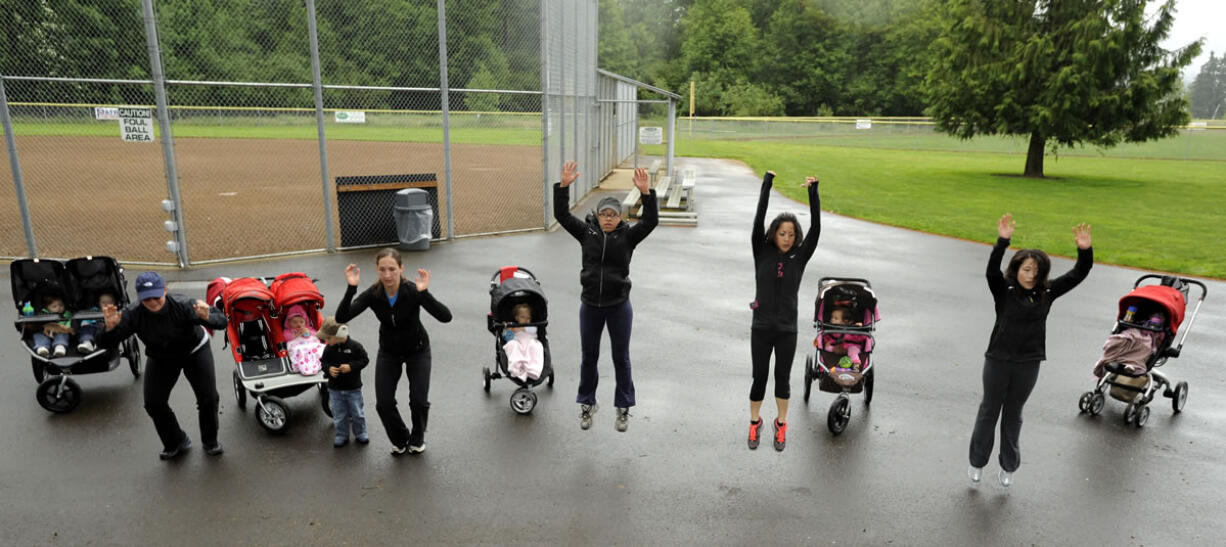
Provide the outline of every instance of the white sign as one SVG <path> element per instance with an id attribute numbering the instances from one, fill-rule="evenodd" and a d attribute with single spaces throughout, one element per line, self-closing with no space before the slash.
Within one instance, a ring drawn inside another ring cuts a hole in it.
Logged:
<path id="1" fill-rule="evenodd" d="M 663 128 L 658 126 L 654 127 L 640 127 L 639 132 L 640 144 L 647 145 L 658 145 L 663 143 Z"/>
<path id="2" fill-rule="evenodd" d="M 861 130 L 866 130 L 872 128 L 872 124 L 871 119 L 856 119 L 856 129 Z"/>
<path id="3" fill-rule="evenodd" d="M 335 111 L 335 121 L 338 123 L 365 123 L 365 111 Z"/>
<path id="4" fill-rule="evenodd" d="M 112 107 L 94 107 L 95 118 L 98 120 L 119 120 L 119 115 L 118 108 Z"/>
<path id="5" fill-rule="evenodd" d="M 1192 131 L 1203 131 L 1207 129 L 1208 123 L 1203 121 L 1198 122 L 1191 122 L 1188 129 Z"/>
<path id="6" fill-rule="evenodd" d="M 146 108 L 118 107 L 118 114 L 123 142 L 153 142 L 154 134 L 151 109 Z"/>

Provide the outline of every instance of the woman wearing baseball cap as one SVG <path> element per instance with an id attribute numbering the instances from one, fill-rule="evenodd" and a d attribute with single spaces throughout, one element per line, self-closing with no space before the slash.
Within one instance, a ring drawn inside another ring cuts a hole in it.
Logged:
<path id="1" fill-rule="evenodd" d="M 585 430 L 591 427 L 592 416 L 598 408 L 595 394 L 598 380 L 597 365 L 601 335 L 607 324 L 609 333 L 616 380 L 614 403 L 617 409 L 615 428 L 623 433 L 628 427 L 629 408 L 636 404 L 629 354 L 629 345 L 633 316 L 633 310 L 629 300 L 630 289 L 629 264 L 635 247 L 650 234 L 658 223 L 657 197 L 654 190 L 649 188 L 647 169 L 636 169 L 633 180 L 642 197 L 642 219 L 632 226 L 621 218 L 621 202 L 611 196 L 600 200 L 594 215 L 590 215 L 586 222 L 573 215 L 569 208 L 569 185 L 578 179 L 577 162 L 569 161 L 564 164 L 560 183 L 554 187 L 554 214 L 557 221 L 581 244 L 582 264 L 580 279 L 582 289 L 579 315 L 582 359 L 577 401 L 581 405 L 580 426 Z"/>
<path id="2" fill-rule="evenodd" d="M 134 333 L 145 346 L 148 355 L 143 387 L 145 409 L 152 419 L 163 446 L 159 458 L 166 460 L 177 457 L 191 446 L 190 438 L 181 428 L 168 402 L 170 394 L 181 373 L 186 377 L 196 396 L 201 437 L 207 455 L 219 455 L 224 451 L 217 439 L 219 395 L 216 388 L 214 365 L 208 334 L 204 327 L 220 330 L 227 328 L 224 314 L 202 301 L 167 293 L 164 279 L 155 272 L 145 272 L 137 276 L 135 283 L 138 301 L 120 312 L 113 304 L 102 307 L 106 331 L 97 336 L 99 345 L 114 347 Z"/>

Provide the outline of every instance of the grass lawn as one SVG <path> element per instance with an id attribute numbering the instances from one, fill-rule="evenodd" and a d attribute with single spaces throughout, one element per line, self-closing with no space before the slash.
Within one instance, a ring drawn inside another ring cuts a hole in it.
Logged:
<path id="1" fill-rule="evenodd" d="M 743 161 L 760 174 L 769 169 L 778 173 L 776 188 L 793 199 L 804 200 L 799 182 L 807 172 L 819 175 L 824 210 L 882 223 L 985 242 L 995 240 L 995 222 L 1004 211 L 1013 213 L 1018 225 L 1013 242 L 1017 247 L 1037 247 L 1055 255 L 1076 256 L 1071 227 L 1081 221 L 1092 224 L 1096 261 L 1207 277 L 1226 278 L 1226 258 L 1221 241 L 1226 240 L 1226 225 L 1220 221 L 1226 208 L 1226 163 L 1215 161 L 1182 161 L 1079 157 L 1047 158 L 1045 173 L 1052 178 L 1037 180 L 1017 177 L 1024 165 L 1023 155 L 875 149 L 779 142 L 677 141 L 677 156 L 732 158 Z"/>

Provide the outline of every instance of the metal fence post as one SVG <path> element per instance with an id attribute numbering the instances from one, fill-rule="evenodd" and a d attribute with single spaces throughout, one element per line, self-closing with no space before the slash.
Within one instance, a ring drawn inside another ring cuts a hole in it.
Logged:
<path id="1" fill-rule="evenodd" d="M 0 122 L 3 128 L 18 205 L 20 212 L 28 253 L 31 258 L 37 258 L 38 254 L 33 232 L 19 159 L 9 110 L 7 97 L 4 86 L 4 78 L 0 75 Z"/>
<path id="2" fill-rule="evenodd" d="M 308 18 L 308 26 L 313 82 L 313 90 L 319 147 L 323 203 L 325 216 L 326 248 L 328 252 L 335 252 L 333 225 L 333 216 L 331 204 L 329 183 L 330 175 L 328 164 L 322 92 L 322 84 L 317 27 L 316 13 L 314 0 L 306 0 L 306 6 Z"/>
<path id="3" fill-rule="evenodd" d="M 447 45 L 445 0 L 437 0 L 437 12 L 439 33 L 438 40 L 439 47 L 441 103 L 444 153 L 444 167 L 446 206 L 448 231 L 447 240 L 453 240 L 455 236 L 454 231 L 454 223 L 452 191 L 451 160 L 449 125 L 449 87 L 447 69 Z"/>
<path id="4" fill-rule="evenodd" d="M 539 41 L 541 45 L 540 57 L 539 61 L 542 93 L 541 97 L 542 129 L 542 199 L 542 227 L 548 229 L 551 217 L 550 204 L 551 194 L 549 154 L 549 91 L 550 73 L 548 61 L 548 11 L 547 0 L 539 0 Z"/>
<path id="5" fill-rule="evenodd" d="M 183 221 L 182 206 L 179 189 L 165 88 L 165 79 L 162 69 L 156 23 L 152 4 L 152 0 L 142 0 L 142 5 L 147 45 L 150 61 L 150 67 L 154 86 L 156 105 L 160 130 L 165 171 L 170 198 L 175 207 L 171 214 L 177 228 L 175 235 L 178 248 L 177 253 L 180 268 L 186 268 L 189 262 L 185 231 L 186 227 Z"/>
<path id="6" fill-rule="evenodd" d="M 675 131 L 675 108 L 676 104 L 675 100 L 670 97 L 668 100 L 668 109 L 667 138 L 668 140 L 666 158 L 666 172 L 669 176 L 673 176 L 674 151 L 675 151 L 674 143 Z"/>

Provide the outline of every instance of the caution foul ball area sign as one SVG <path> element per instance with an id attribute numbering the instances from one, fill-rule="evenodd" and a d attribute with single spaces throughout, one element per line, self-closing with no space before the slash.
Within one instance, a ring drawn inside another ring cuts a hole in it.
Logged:
<path id="1" fill-rule="evenodd" d="M 154 135 L 151 108 L 118 107 L 118 114 L 123 142 L 153 142 Z"/>

